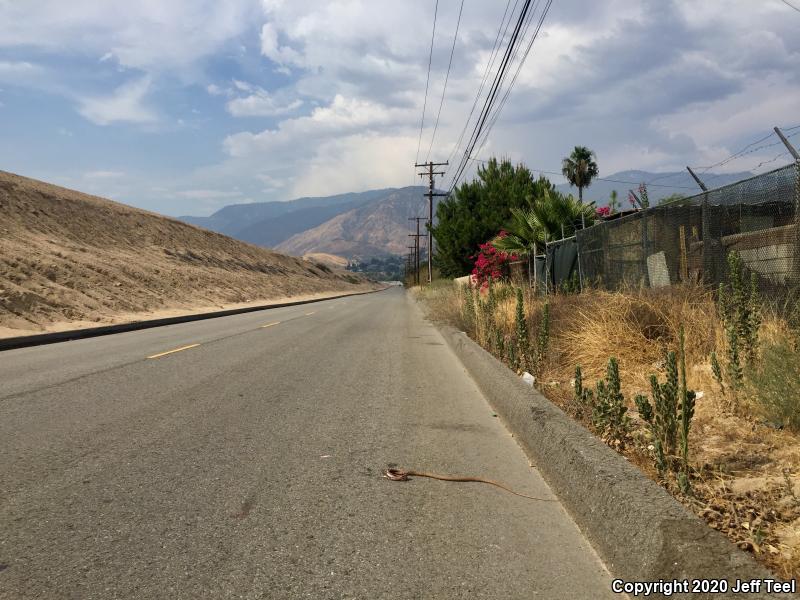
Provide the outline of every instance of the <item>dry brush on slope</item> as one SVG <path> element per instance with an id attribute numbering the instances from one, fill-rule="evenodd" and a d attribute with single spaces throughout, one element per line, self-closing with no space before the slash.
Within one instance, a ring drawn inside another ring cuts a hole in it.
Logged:
<path id="1" fill-rule="evenodd" d="M 5 172 L 0 172 L 0 335 L 19 335 L 70 323 L 107 323 L 136 318 L 136 315 L 168 310 L 193 311 L 231 304 L 370 288 L 372 284 L 357 276 L 284 255 L 146 211 Z"/>

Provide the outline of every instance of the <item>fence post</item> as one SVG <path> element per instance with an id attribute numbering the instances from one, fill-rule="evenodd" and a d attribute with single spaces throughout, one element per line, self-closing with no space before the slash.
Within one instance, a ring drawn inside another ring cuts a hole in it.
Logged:
<path id="1" fill-rule="evenodd" d="M 795 242 L 794 246 L 793 267 L 794 272 L 792 277 L 794 285 L 800 285 L 800 159 L 795 160 L 795 189 L 794 206 Z"/>
<path id="2" fill-rule="evenodd" d="M 642 266 L 642 280 L 648 287 L 650 286 L 649 275 L 647 267 L 648 243 L 647 220 L 647 209 L 641 210 L 641 227 L 642 249 L 642 256 L 641 260 Z"/>
<path id="3" fill-rule="evenodd" d="M 550 254 L 548 250 L 548 242 L 545 238 L 545 270 L 544 274 L 545 278 L 545 295 L 549 295 L 550 291 Z"/>
<path id="4" fill-rule="evenodd" d="M 777 126 L 773 129 L 795 160 L 795 178 L 794 219 L 795 227 L 793 263 L 792 267 L 794 272 L 791 277 L 795 283 L 800 283 L 800 154 L 788 140 L 781 130 Z"/>

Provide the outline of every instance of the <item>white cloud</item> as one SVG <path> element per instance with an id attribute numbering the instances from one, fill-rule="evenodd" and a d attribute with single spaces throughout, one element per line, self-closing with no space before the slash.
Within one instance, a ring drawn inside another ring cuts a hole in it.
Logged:
<path id="1" fill-rule="evenodd" d="M 62 84 L 56 92 L 77 101 L 82 114 L 95 123 L 152 122 L 173 123 L 194 104 L 156 108 L 152 90 L 190 84 L 221 100 L 228 113 L 203 109 L 203 118 L 214 125 L 205 131 L 231 131 L 231 117 L 278 117 L 269 127 L 245 127 L 220 141 L 225 158 L 215 164 L 212 151 L 193 172 L 171 174 L 163 187 L 188 191 L 187 206 L 192 192 L 211 193 L 191 206 L 222 204 L 236 183 L 243 182 L 243 198 L 285 199 L 288 195 L 411 183 L 425 87 L 433 3 L 356 0 L 232 0 L 222 3 L 211 0 L 142 0 L 136 3 L 42 0 L 33 11 L 29 3 L 0 0 L 0 21 L 15 24 L 15 28 L 0 28 L 0 47 L 25 60 L 0 60 L 0 83 L 34 82 L 39 90 L 52 80 Z M 797 125 L 795 100 L 800 94 L 800 48 L 795 13 L 780 3 L 737 0 L 609 0 L 597 2 L 556 2 L 480 157 L 495 153 L 523 160 L 533 168 L 557 170 L 561 158 L 576 144 L 586 144 L 598 152 L 601 172 L 640 167 L 655 169 L 713 162 L 778 125 Z M 504 2 L 466 3 L 442 113 L 430 156 L 443 160 L 450 152 L 469 114 L 503 13 Z M 440 3 L 421 153 L 427 155 L 459 6 L 457 2 Z M 47 68 L 46 54 L 91 57 L 92 69 L 110 72 L 118 65 L 132 80 L 105 97 L 79 90 L 71 72 Z M 237 67 L 220 73 L 220 66 L 235 63 Z M 97 65 L 98 56 L 113 64 Z"/>
<path id="2" fill-rule="evenodd" d="M 261 53 L 268 58 L 280 65 L 287 66 L 285 65 L 301 64 L 302 58 L 298 52 L 287 46 L 280 46 L 278 40 L 278 33 L 276 27 L 271 23 L 265 23 L 262 27 L 260 35 L 261 47 Z"/>
<path id="3" fill-rule="evenodd" d="M 301 100 L 295 100 L 287 104 L 280 104 L 271 96 L 266 91 L 259 89 L 253 94 L 246 97 L 233 99 L 227 103 L 227 109 L 230 114 L 237 117 L 250 116 L 275 116 L 285 114 L 293 111 L 301 107 L 303 103 Z"/>
<path id="4" fill-rule="evenodd" d="M 94 52 L 103 56 L 111 54 L 125 67 L 143 70 L 151 73 L 183 69 L 196 63 L 198 58 L 212 55 L 227 43 L 241 35 L 262 12 L 258 0 L 227 0 L 223 3 L 212 0 L 141 0 L 137 2 L 98 2 L 94 0 L 39 0 L 35 7 L 25 2 L 0 2 L 0 22 L 13 23 L 13 27 L 0 27 L 0 47 L 26 46 L 64 54 Z"/>
<path id="5" fill-rule="evenodd" d="M 227 137 L 224 142 L 225 151 L 231 156 L 238 157 L 264 153 L 272 153 L 280 149 L 291 152 L 293 147 L 301 152 L 305 149 L 297 144 L 301 139 L 304 144 L 315 143 L 321 139 L 340 136 L 355 132 L 410 127 L 415 119 L 414 110 L 391 108 L 369 101 L 336 95 L 329 106 L 315 108 L 311 115 L 283 121 L 274 129 L 268 129 L 258 133 L 242 132 Z"/>
<path id="6" fill-rule="evenodd" d="M 157 116 L 154 110 L 144 105 L 143 101 L 151 86 L 150 78 L 146 76 L 121 85 L 110 96 L 85 98 L 80 100 L 79 113 L 93 123 L 100 125 L 106 125 L 116 122 L 149 123 L 157 120 Z"/>

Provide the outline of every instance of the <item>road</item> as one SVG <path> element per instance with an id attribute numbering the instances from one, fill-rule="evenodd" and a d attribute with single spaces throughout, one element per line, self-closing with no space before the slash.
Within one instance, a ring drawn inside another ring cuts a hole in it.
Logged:
<path id="1" fill-rule="evenodd" d="M 386 465 L 493 478 L 533 496 L 555 498 L 439 335 L 403 290 L 396 288 L 379 293 L 0 353 L 0 599 L 382 598 L 610 598 L 610 576 L 559 502 L 528 501 L 484 484 L 443 482 L 425 479 L 394 483 L 380 477 Z"/>

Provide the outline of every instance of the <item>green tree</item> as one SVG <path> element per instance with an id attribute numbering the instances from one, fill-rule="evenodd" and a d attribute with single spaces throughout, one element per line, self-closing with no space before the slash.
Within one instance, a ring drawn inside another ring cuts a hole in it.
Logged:
<path id="1" fill-rule="evenodd" d="M 570 184 L 578 188 L 579 194 L 579 203 L 583 203 L 583 198 L 582 193 L 584 188 L 589 186 L 594 178 L 598 176 L 599 172 L 595 157 L 595 153 L 586 147 L 582 146 L 576 146 L 568 157 L 565 157 L 562 162 L 562 173 Z"/>
<path id="2" fill-rule="evenodd" d="M 477 251 L 478 245 L 496 236 L 510 218 L 512 208 L 529 207 L 538 186 L 544 185 L 539 181 L 534 181 L 530 171 L 522 164 L 515 166 L 509 161 L 492 158 L 478 169 L 476 178 L 457 187 L 451 196 L 439 203 L 436 212 L 436 224 L 432 229 L 436 242 L 435 261 L 442 275 L 446 277 L 460 276 L 470 272 L 474 264 L 471 258 Z"/>
<path id="3" fill-rule="evenodd" d="M 500 250 L 516 254 L 524 255 L 533 249 L 534 244 L 540 244 L 561 238 L 563 233 L 567 238 L 584 224 L 588 226 L 593 224 L 596 215 L 593 203 L 583 205 L 571 195 L 565 195 L 554 189 L 545 189 L 534 200 L 529 208 L 522 209 L 516 208 L 511 210 L 512 217 L 505 229 L 507 236 L 494 238 L 493 245 Z"/>
<path id="4" fill-rule="evenodd" d="M 491 243 L 494 247 L 505 252 L 528 258 L 529 276 L 531 269 L 530 260 L 537 248 L 543 248 L 545 242 L 561 238 L 562 233 L 567 237 L 574 234 L 575 230 L 584 224 L 588 226 L 593 224 L 596 215 L 593 204 L 579 204 L 573 196 L 561 194 L 545 179 L 541 178 L 536 189 L 538 195 L 534 197 L 529 208 L 511 208 L 511 217 L 505 228 L 505 235 L 496 237 Z"/>

